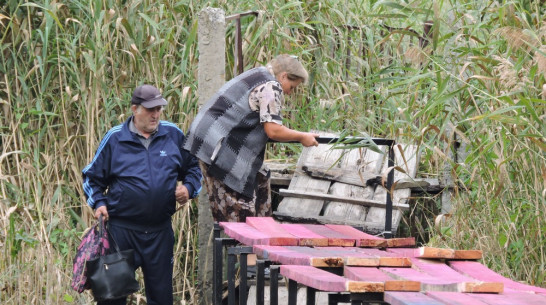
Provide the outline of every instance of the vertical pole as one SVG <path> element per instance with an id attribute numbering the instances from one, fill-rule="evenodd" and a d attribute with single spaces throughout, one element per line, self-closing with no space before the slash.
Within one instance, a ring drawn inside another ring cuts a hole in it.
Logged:
<path id="1" fill-rule="evenodd" d="M 279 266 L 270 266 L 270 305 L 278 305 L 278 282 Z"/>
<path id="2" fill-rule="evenodd" d="M 224 11 L 220 9 L 208 7 L 199 12 L 198 21 L 198 42 L 199 52 L 198 75 L 198 83 L 197 94 L 199 97 L 199 104 L 203 105 L 225 82 L 225 16 Z M 198 246 L 199 250 L 198 263 L 198 273 L 201 280 L 198 288 L 201 296 L 199 300 L 199 305 L 207 305 L 213 303 L 213 280 L 212 269 L 213 262 L 212 251 L 214 240 L 212 237 L 212 228 L 213 220 L 206 193 L 203 189 L 198 198 Z M 216 290 L 220 290 L 222 286 L 218 286 Z"/>
<path id="3" fill-rule="evenodd" d="M 288 286 L 288 305 L 296 305 L 297 303 L 297 282 L 291 279 L 289 279 Z"/>
<path id="4" fill-rule="evenodd" d="M 244 73 L 243 72 L 243 64 L 242 43 L 241 22 L 240 18 L 236 18 L 236 45 L 238 74 Z"/>
<path id="5" fill-rule="evenodd" d="M 247 297 L 248 299 L 247 292 L 248 292 L 247 285 L 247 271 L 248 264 L 247 266 L 248 253 L 241 253 L 240 256 L 240 275 L 239 292 L 239 296 L 240 304 L 247 304 Z"/>
<path id="6" fill-rule="evenodd" d="M 223 270 L 223 265 L 222 267 L 223 259 L 223 250 L 222 239 L 218 238 L 214 240 L 214 273 L 213 277 L 214 283 L 214 305 L 222 305 L 222 292 Z"/>
<path id="7" fill-rule="evenodd" d="M 390 170 L 387 177 L 387 192 L 386 205 L 385 234 L 384 232 L 385 238 L 391 238 L 392 236 L 392 187 L 394 180 L 394 156 L 395 158 L 394 151 L 394 142 L 389 146 L 388 159 L 388 167 Z"/>
<path id="8" fill-rule="evenodd" d="M 308 286 L 307 289 L 307 300 L 306 304 L 309 305 L 315 305 L 316 299 L 316 289 Z"/>
<path id="9" fill-rule="evenodd" d="M 265 297 L 264 298 L 265 280 L 265 274 L 264 270 L 265 264 L 264 260 L 257 260 L 256 265 L 257 272 L 256 283 L 256 305 L 264 305 L 264 301 Z"/>
<path id="10" fill-rule="evenodd" d="M 237 255 L 228 250 L 227 270 L 228 290 L 228 305 L 235 305 L 235 265 L 237 261 Z"/>

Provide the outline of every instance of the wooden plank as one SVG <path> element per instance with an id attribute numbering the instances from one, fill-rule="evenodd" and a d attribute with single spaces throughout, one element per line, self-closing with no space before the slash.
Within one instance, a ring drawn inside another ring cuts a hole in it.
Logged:
<path id="1" fill-rule="evenodd" d="M 429 291 L 424 294 L 436 300 L 437 300 L 449 305 L 490 305 L 490 304 L 483 302 L 478 299 L 474 297 L 474 294 L 468 294 L 457 292 L 451 292 L 433 291 Z M 501 295 L 496 295 L 499 296 Z"/>
<path id="2" fill-rule="evenodd" d="M 421 247 L 415 250 L 415 257 L 425 258 L 446 259 L 451 259 L 455 258 L 455 250 L 451 249 L 444 248 L 426 247 Z"/>
<path id="3" fill-rule="evenodd" d="M 394 173 L 394 181 L 400 180 L 408 177 L 415 178 L 417 171 L 417 166 L 419 157 L 417 151 L 417 146 L 413 145 L 397 144 L 394 148 L 395 156 L 394 165 L 403 169 L 406 173 L 395 170 Z M 393 187 L 392 198 L 393 207 L 402 204 L 406 204 L 411 194 L 411 190 L 409 188 L 405 189 L 394 189 Z M 385 221 L 386 210 L 374 207 L 371 207 L 368 212 L 366 219 L 366 221 L 376 222 L 379 221 Z M 386 202 L 387 190 L 381 186 L 377 186 L 374 193 L 373 200 Z M 398 224 L 402 215 L 401 210 L 393 208 L 392 219 L 393 224 Z M 385 155 L 381 172 L 386 174 L 388 167 L 388 163 Z M 392 231 L 394 232 L 394 225 Z"/>
<path id="4" fill-rule="evenodd" d="M 542 305 L 546 304 L 546 297 L 539 295 L 531 293 L 523 292 L 512 292 L 510 293 L 505 293 L 497 295 L 495 294 L 472 294 L 472 297 L 488 305 Z"/>
<path id="5" fill-rule="evenodd" d="M 384 294 L 384 301 L 392 305 L 445 305 L 445 303 L 436 300 L 426 295 L 419 292 L 407 292 L 389 291 Z"/>
<path id="6" fill-rule="evenodd" d="M 279 267 L 281 275 L 285 276 L 299 283 L 322 291 L 337 292 L 356 292 L 360 293 L 365 292 L 383 292 L 383 283 L 377 282 L 373 282 L 353 281 L 326 271 L 320 269 L 307 266 L 283 265 Z"/>
<path id="7" fill-rule="evenodd" d="M 471 281 L 459 281 L 451 279 L 444 279 L 443 274 L 437 273 L 433 275 L 411 268 L 392 268 L 382 267 L 381 270 L 386 272 L 398 279 L 418 281 L 421 282 L 421 289 L 427 291 L 449 291 L 475 293 L 501 293 L 503 290 L 503 283 Z"/>
<path id="8" fill-rule="evenodd" d="M 534 286 L 520 283 L 507 278 L 497 273 L 478 262 L 472 261 L 448 261 L 448 265 L 455 270 L 463 274 L 473 278 L 477 280 L 484 281 L 499 282 L 504 284 L 506 288 L 508 288 L 520 291 L 525 291 L 537 293 L 546 293 L 546 289 L 544 288 Z"/>
<path id="9" fill-rule="evenodd" d="M 377 164 L 380 154 L 371 151 L 366 149 L 353 149 L 351 150 L 343 150 L 343 156 L 336 165 L 342 169 L 356 170 L 363 173 L 371 173 L 377 176 L 379 173 L 380 164 Z M 366 222 L 366 218 L 370 207 L 337 201 L 329 201 L 324 208 L 324 216 L 329 217 L 338 217 L 342 219 L 358 221 L 362 223 Z M 364 184 L 357 186 L 340 182 L 333 182 L 328 193 L 332 195 L 340 197 L 348 197 L 363 200 L 372 200 L 374 193 L 375 186 L 367 186 Z M 381 223 L 384 229 L 384 219 Z M 380 148 L 385 151 L 385 146 Z"/>
<path id="10" fill-rule="evenodd" d="M 335 163 L 341 154 L 341 150 L 332 150 L 330 145 L 320 144 L 316 147 L 308 147 L 304 148 L 296 166 L 296 170 L 288 188 L 293 191 L 304 191 L 318 193 L 327 193 L 330 186 L 331 182 L 327 180 L 316 179 L 308 176 L 301 170 L 304 165 L 323 164 L 329 166 Z M 280 202 L 277 208 L 277 212 L 295 216 L 299 216 L 314 217 L 319 215 L 323 207 L 324 201 L 315 199 L 300 199 L 287 197 Z"/>
<path id="11" fill-rule="evenodd" d="M 259 231 L 245 223 L 229 222 L 220 222 L 219 224 L 223 229 L 226 235 L 244 244 L 249 246 L 258 245 L 269 245 L 271 242 L 270 236 L 267 235 Z"/>
<path id="12" fill-rule="evenodd" d="M 455 250 L 454 258 L 452 259 L 474 260 L 478 260 L 482 258 L 483 254 L 481 250 Z"/>
<path id="13" fill-rule="evenodd" d="M 343 267 L 343 258 L 336 256 L 331 256 L 316 254 L 305 253 L 304 251 L 297 251 L 289 247 L 274 247 L 261 245 L 253 247 L 257 254 L 260 255 L 266 256 L 269 260 L 283 264 L 292 265 L 302 265 L 320 267 Z"/>
<path id="14" fill-rule="evenodd" d="M 299 239 L 288 232 L 278 223 L 271 217 L 246 217 L 246 223 L 264 234 L 268 235 L 272 238 L 276 239 L 276 244 L 281 245 L 293 246 L 298 245 Z"/>
<path id="15" fill-rule="evenodd" d="M 320 216 L 298 216 L 291 214 L 284 213 L 275 211 L 273 213 L 275 218 L 281 221 L 291 222 L 301 224 L 344 224 L 361 227 L 363 228 L 363 230 L 371 234 L 379 234 L 383 232 L 385 227 L 384 221 L 379 222 L 359 221 L 340 217 Z M 393 231 L 396 231 L 398 224 L 393 224 Z"/>
<path id="16" fill-rule="evenodd" d="M 315 249 L 323 251 L 331 251 L 331 253 L 335 253 L 339 256 L 343 257 L 346 265 L 357 266 L 374 266 L 373 264 L 366 265 L 358 260 L 360 259 L 369 259 L 374 258 L 380 260 L 375 266 L 396 267 L 410 267 L 411 263 L 410 259 L 406 257 L 402 257 L 382 250 L 370 248 L 348 247 L 316 247 Z"/>
<path id="17" fill-rule="evenodd" d="M 442 280 L 454 282 L 465 283 L 463 292 L 496 292 L 494 291 L 480 291 L 484 287 L 488 287 L 484 289 L 496 289 L 499 293 L 503 291 L 504 286 L 502 283 L 493 281 L 477 281 L 473 278 L 464 275 L 453 269 L 443 262 L 436 260 L 417 258 L 411 258 L 412 267 L 433 276 L 440 275 Z M 473 284 L 472 282 L 476 282 L 478 284 Z M 492 287 L 498 287 L 496 288 L 490 288 Z"/>
<path id="18" fill-rule="evenodd" d="M 380 258 L 376 255 L 371 255 L 349 250 L 352 248 L 344 247 L 317 247 L 313 248 L 303 247 L 299 247 L 298 251 L 303 252 L 317 256 L 327 256 L 340 257 L 343 261 L 343 265 L 348 266 L 380 266 Z"/>
<path id="19" fill-rule="evenodd" d="M 317 234 L 328 238 L 328 246 L 340 246 L 351 247 L 355 245 L 356 239 L 347 236 L 339 232 L 333 230 L 323 225 L 306 224 L 302 224 L 304 227 Z"/>
<path id="20" fill-rule="evenodd" d="M 299 241 L 297 245 L 304 246 L 328 246 L 328 238 L 317 234 L 311 231 L 300 224 L 295 224 L 281 223 L 280 226 L 293 235 L 297 237 Z"/>
<path id="21" fill-rule="evenodd" d="M 383 272 L 377 268 L 371 267 L 358 267 L 344 266 L 344 277 L 348 278 L 348 279 L 357 281 L 374 282 L 384 282 L 384 291 L 413 291 L 417 292 L 420 291 L 420 282 L 407 280 L 397 280 Z"/>
<path id="22" fill-rule="evenodd" d="M 406 237 L 404 238 L 393 238 L 387 239 L 387 247 L 391 248 L 394 247 L 406 247 L 415 246 L 415 237 Z"/>
<path id="23" fill-rule="evenodd" d="M 356 247 L 387 247 L 387 240 L 379 237 L 368 234 L 350 226 L 346 225 L 326 224 L 325 226 L 331 229 L 341 233 L 352 238 L 356 238 Z"/>
<path id="24" fill-rule="evenodd" d="M 356 168 L 336 168 L 320 166 L 305 166 L 301 169 L 308 175 L 315 178 L 333 181 L 361 187 L 368 186 L 376 186 L 382 183 L 383 176 L 367 172 L 358 171 Z M 402 178 L 403 179 L 395 180 L 394 189 L 403 189 L 408 188 L 412 189 L 425 190 L 431 185 L 431 179 L 424 179 Z"/>
<path id="25" fill-rule="evenodd" d="M 380 266 L 399 267 L 410 267 L 412 264 L 409 258 L 404 256 L 377 249 L 369 248 L 358 248 L 357 251 L 371 255 L 376 255 L 380 257 Z"/>
<path id="26" fill-rule="evenodd" d="M 386 202 L 384 201 L 380 201 L 347 197 L 338 196 L 316 192 L 299 191 L 295 191 L 286 189 L 280 189 L 279 192 L 281 196 L 286 197 L 305 199 L 315 199 L 325 201 L 332 201 L 339 202 L 348 203 L 370 207 L 380 207 L 385 208 Z M 392 207 L 401 210 L 409 210 L 409 205 L 405 204 L 396 204 Z"/>
<path id="27" fill-rule="evenodd" d="M 399 256 L 413 258 L 411 257 L 415 257 L 415 252 L 416 248 L 387 248 L 386 251 L 394 254 Z"/>

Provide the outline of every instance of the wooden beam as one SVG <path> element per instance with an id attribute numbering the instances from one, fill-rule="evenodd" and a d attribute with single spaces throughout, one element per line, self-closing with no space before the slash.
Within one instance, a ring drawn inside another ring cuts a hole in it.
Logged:
<path id="1" fill-rule="evenodd" d="M 455 250 L 454 258 L 452 259 L 472 260 L 478 260 L 482 258 L 483 254 L 481 250 Z"/>
<path id="2" fill-rule="evenodd" d="M 278 223 L 271 217 L 246 217 L 246 223 L 254 228 L 259 231 L 265 234 L 270 236 L 270 238 L 276 238 L 279 242 L 282 241 L 282 245 L 290 246 L 294 246 L 299 244 L 298 238 L 288 232 Z"/>
<path id="3" fill-rule="evenodd" d="M 493 282 L 485 282 L 475 281 L 471 279 L 465 278 L 456 279 L 452 277 L 445 280 L 441 270 L 433 274 L 426 273 L 416 269 L 410 268 L 388 268 L 384 267 L 380 269 L 398 279 L 405 280 L 421 281 L 421 289 L 425 291 L 449 291 L 471 293 L 502 293 L 504 288 L 503 283 Z"/>
<path id="4" fill-rule="evenodd" d="M 334 292 L 356 292 L 360 293 L 367 292 L 384 292 L 384 285 L 380 282 L 369 282 L 348 280 L 348 279 L 320 269 L 307 266 L 283 265 L 279 267 L 281 275 L 285 276 L 297 282 L 321 291 Z"/>
<path id="5" fill-rule="evenodd" d="M 478 262 L 472 261 L 447 261 L 448 265 L 455 270 L 463 274 L 473 278 L 480 281 L 486 281 L 499 282 L 504 284 L 506 288 L 520 291 L 524 291 L 536 293 L 542 293 L 546 294 L 546 288 L 542 288 L 517 282 L 503 276 L 495 272 L 484 265 Z"/>
<path id="6" fill-rule="evenodd" d="M 267 258 L 272 261 L 287 265 L 298 265 L 320 267 L 342 267 L 344 263 L 342 257 L 338 256 L 330 256 L 311 253 L 307 253 L 304 251 L 298 251 L 297 248 L 307 248 L 305 247 L 275 247 L 263 245 L 253 247 L 257 254 Z"/>
<path id="7" fill-rule="evenodd" d="M 436 300 L 426 295 L 419 292 L 407 292 L 389 291 L 384 294 L 384 301 L 391 305 L 445 305 L 445 303 Z"/>
<path id="8" fill-rule="evenodd" d="M 443 248 L 425 247 L 421 247 L 415 250 L 415 257 L 425 258 L 446 259 L 451 259 L 455 258 L 455 250 L 451 249 Z"/>
<path id="9" fill-rule="evenodd" d="M 335 231 L 339 232 L 352 238 L 356 238 L 356 247 L 387 247 L 387 240 L 376 236 L 365 233 L 357 229 L 350 226 L 344 225 L 330 224 L 326 224 L 325 226 Z"/>
<path id="10" fill-rule="evenodd" d="M 456 292 L 433 291 L 429 291 L 424 294 L 438 301 L 442 302 L 446 304 L 455 305 L 491 305 L 491 304 L 483 302 L 473 296 L 475 295 Z M 499 305 L 498 303 L 494 303 L 492 304 Z M 499 296 L 501 295 L 496 295 Z"/>
<path id="11" fill-rule="evenodd" d="M 280 189 L 279 192 L 281 196 L 294 198 L 309 199 L 321 200 L 328 201 L 333 201 L 349 203 L 365 206 L 372 207 L 378 207 L 385 208 L 386 202 L 367 199 L 360 199 L 348 197 L 335 196 L 327 194 L 316 193 L 314 192 L 296 191 L 285 189 Z M 396 208 L 402 210 L 409 210 L 409 204 L 397 204 L 392 206 L 394 210 Z"/>
<path id="12" fill-rule="evenodd" d="M 420 282 L 407 280 L 397 280 L 383 272 L 377 268 L 371 267 L 356 267 L 344 266 L 344 277 L 345 277 L 351 280 L 369 282 L 384 282 L 384 291 L 413 291 L 417 292 L 420 291 Z"/>
<path id="13" fill-rule="evenodd" d="M 302 226 L 316 234 L 323 236 L 328 238 L 328 246 L 334 246 L 351 247 L 355 245 L 356 239 L 336 231 L 329 228 L 324 225 L 302 224 Z"/>
<path id="14" fill-rule="evenodd" d="M 328 246 L 328 238 L 317 234 L 311 231 L 300 224 L 293 224 L 283 223 L 279 225 L 291 234 L 297 237 L 299 241 L 297 245 L 304 246 L 317 246 L 321 247 Z"/>

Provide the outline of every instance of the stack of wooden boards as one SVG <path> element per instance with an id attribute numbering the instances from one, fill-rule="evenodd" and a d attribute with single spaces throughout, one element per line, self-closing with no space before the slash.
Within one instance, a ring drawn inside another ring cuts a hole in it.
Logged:
<path id="1" fill-rule="evenodd" d="M 401 218 L 402 212 L 409 209 L 408 200 L 411 194 L 410 184 L 414 186 L 413 182 L 417 172 L 418 154 L 417 146 L 396 144 L 393 148 L 395 155 L 394 168 L 388 168 L 388 151 L 386 146 L 381 146 L 382 153 L 364 148 L 334 149 L 334 145 L 322 144 L 315 147 L 304 148 L 296 166 L 294 174 L 287 189 L 280 189 L 280 195 L 284 198 L 279 204 L 274 214 L 279 219 L 294 223 L 301 222 L 327 224 L 344 224 L 363 227 L 365 231 L 374 234 L 383 232 L 385 228 L 387 189 L 383 186 L 389 170 L 394 170 L 394 183 L 392 191 L 393 201 L 392 226 L 391 231 L 395 232 Z M 428 183 L 423 180 L 419 183 Z"/>
<path id="2" fill-rule="evenodd" d="M 325 292 L 361 293 L 372 292 L 384 292 L 384 301 L 392 305 L 401 304 L 453 304 L 488 305 L 499 304 L 546 304 L 546 289 L 516 282 L 497 274 L 477 261 L 483 256 L 480 250 L 458 250 L 426 247 L 412 248 L 416 241 L 412 238 L 384 239 L 364 233 L 350 226 L 342 225 L 328 225 L 290 224 L 277 223 L 272 217 L 248 217 L 246 223 L 219 223 L 226 234 L 247 246 L 252 246 L 254 252 L 260 257 L 280 265 L 280 274 L 301 284 Z M 338 271 L 332 274 L 331 267 Z"/>

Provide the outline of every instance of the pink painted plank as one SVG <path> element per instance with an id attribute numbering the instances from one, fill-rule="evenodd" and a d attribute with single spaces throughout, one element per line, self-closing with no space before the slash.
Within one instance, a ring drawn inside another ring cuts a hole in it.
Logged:
<path id="1" fill-rule="evenodd" d="M 306 247 L 290 247 L 294 250 L 314 255 L 320 257 L 338 257 L 342 259 L 344 265 L 367 266 L 379 266 L 380 262 L 379 257 L 373 255 L 369 255 L 349 250 L 350 249 L 355 249 L 351 247 L 312 247 L 314 248 Z"/>
<path id="2" fill-rule="evenodd" d="M 510 293 L 505 293 L 500 295 L 488 294 L 472 294 L 473 297 L 480 300 L 489 305 L 542 305 L 546 304 L 546 297 L 541 295 L 532 293 L 524 292 L 514 292 Z"/>
<path id="3" fill-rule="evenodd" d="M 502 283 L 490 282 L 469 281 L 453 279 L 454 278 L 444 278 L 443 273 L 430 274 L 411 268 L 386 268 L 384 267 L 380 269 L 395 277 L 395 278 L 407 280 L 420 281 L 422 290 L 427 291 L 444 291 L 467 292 L 476 292 L 499 293 L 503 292 L 503 287 Z"/>
<path id="4" fill-rule="evenodd" d="M 232 238 L 233 238 L 242 243 L 249 246 L 258 245 L 268 245 L 271 241 L 269 236 L 244 223 L 232 222 L 220 222 L 219 224 L 224 230 L 225 234 Z"/>
<path id="5" fill-rule="evenodd" d="M 387 243 L 386 239 L 371 235 L 361 231 L 357 229 L 347 225 L 325 224 L 326 227 L 343 234 L 347 236 L 356 240 L 356 247 L 386 247 Z"/>
<path id="6" fill-rule="evenodd" d="M 343 259 L 339 257 L 323 255 L 319 255 L 314 253 L 307 253 L 303 251 L 294 250 L 300 248 L 307 248 L 305 247 L 276 247 L 260 245 L 252 248 L 257 255 L 267 256 L 269 260 L 283 264 L 292 265 L 301 265 L 321 267 L 339 267 L 343 266 Z"/>
<path id="7" fill-rule="evenodd" d="M 316 234 L 323 236 L 328 238 L 328 246 L 339 246 L 350 247 L 355 245 L 356 239 L 331 229 L 323 225 L 305 224 L 301 224 L 303 226 Z"/>
<path id="8" fill-rule="evenodd" d="M 357 252 L 358 251 L 366 254 L 373 255 L 380 257 L 380 266 L 404 267 L 411 267 L 411 262 L 409 258 L 405 256 L 395 253 L 388 251 L 378 249 L 366 248 L 358 248 Z"/>
<path id="9" fill-rule="evenodd" d="M 446 281 L 457 282 L 469 282 L 476 281 L 475 279 L 464 275 L 456 271 L 443 262 L 438 260 L 417 258 L 411 258 L 411 260 L 413 267 L 427 274 L 432 275 L 436 275 L 441 274 L 441 278 Z"/>
<path id="10" fill-rule="evenodd" d="M 399 256 L 412 258 L 410 257 L 415 257 L 415 252 L 416 248 L 389 248 L 385 250 L 388 252 L 393 253 Z"/>
<path id="11" fill-rule="evenodd" d="M 508 288 L 520 291 L 529 291 L 537 293 L 546 293 L 546 289 L 530 285 L 519 283 L 503 276 L 497 273 L 478 262 L 472 261 L 449 261 L 448 263 L 450 267 L 459 272 L 466 275 L 481 281 L 493 281 L 503 283 L 507 289 Z"/>
<path id="12" fill-rule="evenodd" d="M 257 256 L 265 259 L 269 259 L 269 252 L 271 251 L 280 252 L 284 251 L 287 252 L 291 251 L 282 246 L 278 246 L 260 245 L 254 245 L 253 247 L 253 251 Z"/>
<path id="13" fill-rule="evenodd" d="M 300 224 L 291 224 L 283 223 L 279 225 L 291 234 L 295 236 L 299 239 L 299 246 L 328 246 L 328 238 L 321 235 L 317 234 L 306 228 Z"/>
<path id="14" fill-rule="evenodd" d="M 445 303 L 436 300 L 424 294 L 417 292 L 397 292 L 389 291 L 384 293 L 384 301 L 389 303 L 391 305 L 445 305 Z"/>
<path id="15" fill-rule="evenodd" d="M 425 293 L 432 298 L 442 302 L 449 305 L 491 305 L 484 302 L 474 297 L 475 294 L 469 294 L 457 292 L 430 291 Z M 499 296 L 501 295 L 496 295 Z"/>
<path id="16" fill-rule="evenodd" d="M 278 223 L 271 217 L 246 217 L 246 223 L 254 228 L 259 231 L 265 234 L 277 239 L 283 245 L 290 246 L 294 246 L 298 245 L 298 238 L 288 232 Z"/>
<path id="17" fill-rule="evenodd" d="M 283 265 L 280 268 L 281 275 L 285 276 L 304 285 L 323 291 L 332 292 L 383 292 L 383 283 L 375 282 L 371 282 L 353 281 L 326 271 L 316 268 L 307 266 Z"/>
<path id="18" fill-rule="evenodd" d="M 354 267 L 344 266 L 344 277 L 352 280 L 359 281 L 367 281 L 384 282 L 384 291 L 413 291 L 417 292 L 420 291 L 420 282 L 407 280 L 397 280 L 383 272 L 377 268 L 371 267 Z"/>

